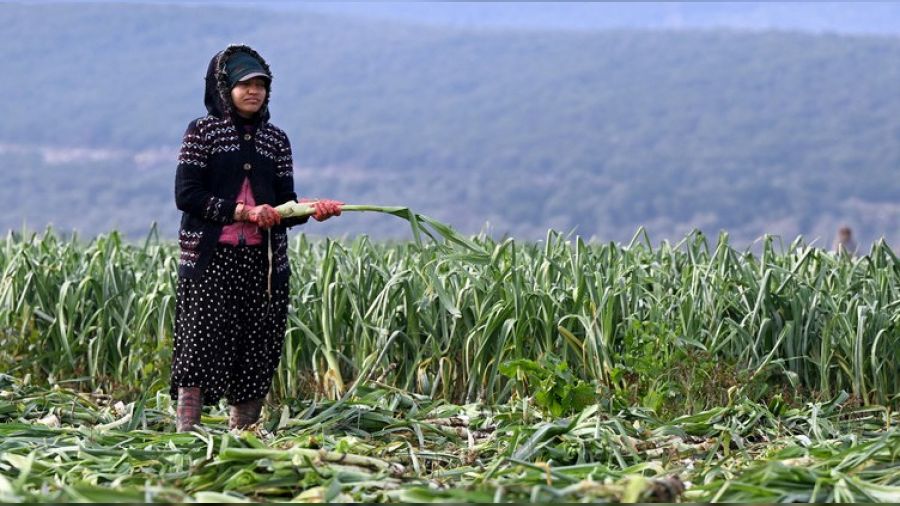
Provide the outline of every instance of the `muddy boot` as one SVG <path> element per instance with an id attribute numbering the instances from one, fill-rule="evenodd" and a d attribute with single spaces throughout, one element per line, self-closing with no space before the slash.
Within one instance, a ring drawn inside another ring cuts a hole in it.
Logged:
<path id="1" fill-rule="evenodd" d="M 263 403 L 263 399 L 252 399 L 230 406 L 229 429 L 245 429 L 258 422 Z"/>
<path id="2" fill-rule="evenodd" d="M 178 397 L 176 411 L 177 415 L 176 420 L 176 427 L 178 432 L 186 432 L 191 430 L 200 425 L 201 414 L 202 410 L 202 399 L 201 392 L 199 387 L 180 387 L 178 390 Z"/>

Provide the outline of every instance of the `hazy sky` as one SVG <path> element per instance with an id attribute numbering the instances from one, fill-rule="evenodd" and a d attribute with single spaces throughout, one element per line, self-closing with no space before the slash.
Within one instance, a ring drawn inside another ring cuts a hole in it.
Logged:
<path id="1" fill-rule="evenodd" d="M 272 9 L 305 10 L 392 19 L 418 23 L 475 27 L 504 27 L 561 29 L 655 28 L 672 29 L 695 28 L 772 29 L 867 34 L 900 34 L 900 2 L 415 2 L 301 2 L 270 0 L 239 1 L 233 0 L 115 0 L 110 3 L 143 3 L 197 5 L 211 4 Z M 57 0 L 52 3 L 84 2 L 88 0 Z"/>

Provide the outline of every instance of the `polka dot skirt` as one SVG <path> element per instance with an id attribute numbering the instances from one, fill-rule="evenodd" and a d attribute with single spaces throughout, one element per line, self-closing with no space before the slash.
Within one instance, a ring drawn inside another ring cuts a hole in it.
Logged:
<path id="1" fill-rule="evenodd" d="M 236 247 L 219 244 L 209 265 L 199 279 L 178 279 L 175 321 L 175 345 L 172 368 L 171 397 L 176 400 L 178 387 L 200 387 L 204 404 L 215 404 L 224 395 L 230 405 L 248 400 L 264 398 L 267 394 L 281 354 L 286 324 L 288 287 L 286 283 L 273 286 L 271 303 L 266 290 L 268 266 L 265 247 Z"/>

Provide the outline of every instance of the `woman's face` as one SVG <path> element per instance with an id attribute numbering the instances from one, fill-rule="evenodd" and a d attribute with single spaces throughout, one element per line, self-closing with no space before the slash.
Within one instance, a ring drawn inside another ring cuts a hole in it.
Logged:
<path id="1" fill-rule="evenodd" d="M 262 78 L 256 77 L 248 80 L 239 82 L 232 88 L 231 93 L 232 101 L 237 111 L 242 117 L 249 118 L 259 111 L 265 101 L 266 95 L 266 81 Z"/>

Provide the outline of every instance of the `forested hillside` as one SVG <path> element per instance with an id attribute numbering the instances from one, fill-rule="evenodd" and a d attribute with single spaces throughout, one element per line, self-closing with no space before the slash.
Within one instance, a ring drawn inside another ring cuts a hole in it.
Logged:
<path id="1" fill-rule="evenodd" d="M 209 57 L 230 41 L 249 43 L 265 54 L 274 68 L 273 120 L 293 138 L 299 193 L 386 204 L 406 204 L 474 233 L 489 220 L 495 232 L 539 239 L 549 226 L 603 239 L 626 240 L 642 224 L 657 238 L 676 237 L 695 226 L 714 234 L 722 227 L 744 242 L 766 232 L 829 238 L 838 223 L 850 222 L 867 242 L 884 233 L 893 243 L 900 239 L 900 186 L 896 178 L 900 147 L 900 39 L 773 33 L 618 31 L 584 32 L 473 30 L 427 27 L 298 12 L 243 11 L 219 7 L 56 5 L 2 5 L 0 11 L 8 55 L 1 78 L 7 91 L 0 128 L 0 161 L 8 178 L 0 196 L 13 211 L 0 218 L 5 227 L 56 225 L 94 233 L 116 226 L 136 235 L 157 219 L 167 234 L 176 228 L 172 189 L 175 150 L 187 121 L 202 114 L 202 78 Z M 403 228 L 355 217 L 312 229 L 324 233 L 403 234 Z"/>

